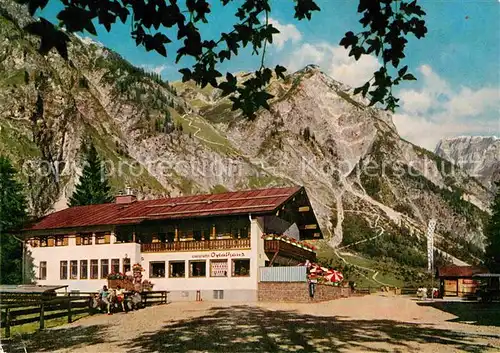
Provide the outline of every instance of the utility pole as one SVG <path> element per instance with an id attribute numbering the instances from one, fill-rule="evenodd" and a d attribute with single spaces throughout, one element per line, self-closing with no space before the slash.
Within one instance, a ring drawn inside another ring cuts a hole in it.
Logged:
<path id="1" fill-rule="evenodd" d="M 430 290 L 431 294 L 431 299 L 434 299 L 433 291 L 434 277 L 434 255 L 433 257 L 434 249 L 434 231 L 437 223 L 436 219 L 431 219 L 428 224 L 427 233 L 426 232 L 427 240 L 427 249 L 428 267 L 428 271 L 431 275 L 431 286 Z"/>
<path id="2" fill-rule="evenodd" d="M 433 255 L 434 249 L 434 232 L 437 221 L 435 219 L 431 219 L 428 224 L 427 233 L 426 232 L 427 240 L 427 249 L 428 267 L 428 271 L 429 273 L 433 273 L 434 263 L 434 259 Z"/>

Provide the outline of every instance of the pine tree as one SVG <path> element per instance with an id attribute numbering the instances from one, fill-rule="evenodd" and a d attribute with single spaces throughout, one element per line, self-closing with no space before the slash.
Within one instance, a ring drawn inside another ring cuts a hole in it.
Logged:
<path id="1" fill-rule="evenodd" d="M 493 273 L 500 273 L 500 181 L 496 182 L 497 190 L 496 196 L 492 206 L 492 215 L 487 226 L 485 230 L 485 234 L 487 238 L 486 253 L 485 251 L 486 264 L 489 270 Z"/>
<path id="2" fill-rule="evenodd" d="M 105 170 L 100 158 L 94 145 L 91 143 L 86 152 L 86 159 L 84 168 L 78 184 L 69 201 L 69 207 L 85 205 L 108 203 L 113 201 L 113 197 L 110 193 L 110 187 L 105 174 Z"/>
<path id="3" fill-rule="evenodd" d="M 0 284 L 18 284 L 22 282 L 22 267 L 23 244 L 8 232 L 19 230 L 23 225 L 26 220 L 26 211 L 27 205 L 25 197 L 22 192 L 23 188 L 21 184 L 15 179 L 16 171 L 7 157 L 0 156 L 0 246 Z"/>
<path id="4" fill-rule="evenodd" d="M 309 141 L 311 135 L 309 127 L 306 127 L 303 132 L 303 137 L 305 141 Z"/>
<path id="5" fill-rule="evenodd" d="M 167 133 L 167 134 L 172 132 L 174 128 L 174 125 L 171 116 L 170 111 L 167 109 L 165 112 L 164 120 L 163 125 L 164 132 Z"/>

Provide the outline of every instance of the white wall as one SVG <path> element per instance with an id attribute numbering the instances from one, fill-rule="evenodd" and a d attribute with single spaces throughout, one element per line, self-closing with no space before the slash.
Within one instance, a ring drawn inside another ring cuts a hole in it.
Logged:
<path id="1" fill-rule="evenodd" d="M 222 251 L 181 252 L 147 253 L 142 254 L 143 259 L 142 264 L 145 270 L 144 278 L 149 278 L 154 285 L 153 290 L 185 291 L 208 290 L 220 290 L 239 289 L 256 290 L 258 273 L 254 265 L 256 262 L 256 257 L 254 252 L 250 250 L 227 250 Z M 250 259 L 250 275 L 246 277 L 232 277 L 232 259 Z M 228 272 L 227 277 L 210 277 L 210 260 L 228 260 Z M 189 277 L 189 260 L 206 260 L 206 277 L 198 277 L 200 278 Z M 168 261 L 185 261 L 185 276 L 181 278 L 169 278 L 169 266 Z M 166 278 L 151 278 L 150 273 L 150 262 L 155 262 L 157 261 L 165 261 L 166 273 Z"/>
<path id="2" fill-rule="evenodd" d="M 60 261 L 68 261 L 68 278 L 70 273 L 69 265 L 69 261 L 74 260 L 78 260 L 78 279 L 80 275 L 80 260 L 88 260 L 88 276 L 90 276 L 90 260 L 95 259 L 99 260 L 99 278 L 100 276 L 100 259 L 109 259 L 109 265 L 111 270 L 111 259 L 120 259 L 120 272 L 123 267 L 123 260 L 126 256 L 130 259 L 131 265 L 140 261 L 140 245 L 133 243 L 109 244 L 87 245 L 75 245 L 74 238 L 70 238 L 69 246 L 45 247 L 37 247 L 33 248 L 28 246 L 30 252 L 33 259 L 35 277 L 38 278 L 39 272 L 38 268 L 40 261 L 47 261 L 47 280 L 37 280 L 36 283 L 42 285 L 69 285 L 68 290 L 92 291 L 96 291 L 108 282 L 106 279 L 64 280 L 60 280 Z"/>

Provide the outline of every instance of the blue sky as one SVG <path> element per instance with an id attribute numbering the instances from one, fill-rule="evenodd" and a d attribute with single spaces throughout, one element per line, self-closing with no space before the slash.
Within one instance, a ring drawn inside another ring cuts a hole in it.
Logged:
<path id="1" fill-rule="evenodd" d="M 406 54 L 406 62 L 419 81 L 403 84 L 396 92 L 401 99 L 401 106 L 393 117 L 401 135 L 413 142 L 431 149 L 440 138 L 461 135 L 500 135 L 500 2 L 496 0 L 420 0 L 419 2 L 427 13 L 426 19 L 428 30 L 426 38 L 419 40 L 410 40 Z M 359 29 L 356 0 L 316 0 L 322 11 L 314 13 L 312 21 L 296 21 L 293 17 L 293 0 L 272 0 L 272 22 L 282 32 L 268 51 L 266 63 L 270 65 L 284 64 L 292 71 L 311 63 L 319 64 L 324 71 L 340 81 L 356 86 L 368 79 L 379 64 L 376 58 L 367 56 L 358 62 L 353 61 L 338 44 L 345 31 Z M 164 78 L 171 80 L 179 79 L 178 68 L 173 63 L 177 46 L 166 47 L 170 54 L 167 59 L 153 52 L 147 52 L 142 48 L 138 48 L 130 37 L 130 26 L 117 24 L 111 33 L 99 27 L 97 40 L 116 51 L 133 63 L 161 73 Z M 209 24 L 203 27 L 203 35 L 218 37 L 219 32 L 230 30 L 235 7 L 223 8 L 218 0 L 214 0 Z M 222 67 L 226 71 L 245 71 L 257 68 L 259 59 L 245 50 L 240 56 Z M 41 15 L 53 21 L 60 6 L 58 0 L 51 0 Z"/>

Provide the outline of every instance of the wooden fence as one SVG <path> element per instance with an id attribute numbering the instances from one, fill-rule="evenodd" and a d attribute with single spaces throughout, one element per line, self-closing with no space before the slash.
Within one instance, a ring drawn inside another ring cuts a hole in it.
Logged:
<path id="1" fill-rule="evenodd" d="M 0 327 L 5 329 L 5 337 L 10 337 L 10 330 L 12 326 L 16 326 L 34 322 L 39 322 L 39 330 L 45 329 L 45 321 L 51 319 L 66 317 L 68 324 L 72 322 L 74 316 L 85 313 L 92 314 L 92 310 L 90 303 L 92 296 L 96 293 L 82 292 L 71 292 L 71 293 L 59 295 L 45 295 L 25 293 L 17 293 L 1 294 Z M 167 303 L 168 295 L 168 291 L 150 291 L 141 293 L 142 299 L 142 303 L 144 306 Z"/>

